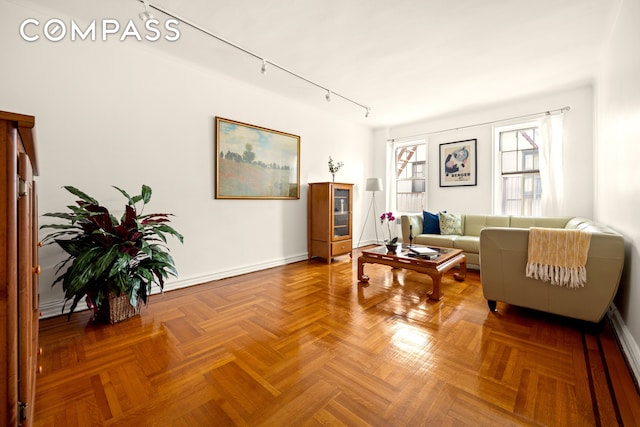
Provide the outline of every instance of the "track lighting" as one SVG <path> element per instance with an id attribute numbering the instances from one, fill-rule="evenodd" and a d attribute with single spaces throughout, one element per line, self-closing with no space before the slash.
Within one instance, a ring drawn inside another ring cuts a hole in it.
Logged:
<path id="1" fill-rule="evenodd" d="M 273 62 L 265 60 L 262 56 L 231 41 L 189 20 L 179 16 L 164 8 L 156 4 L 152 4 L 147 0 L 135 0 L 144 4 L 144 11 L 139 14 L 139 18 L 144 21 L 154 18 L 151 12 L 152 9 L 170 17 L 218 41 L 236 49 L 252 57 L 261 61 L 261 73 L 266 74 L 268 66 L 305 82 L 319 89 L 326 91 L 325 98 L 329 103 L 334 95 L 342 100 L 363 108 L 366 110 L 365 118 L 369 115 L 369 107 L 342 94 L 333 92 L 321 84 L 297 73 L 283 66 Z"/>
<path id="2" fill-rule="evenodd" d="M 145 22 L 150 19 L 154 17 L 153 16 L 149 10 L 149 5 L 148 1 L 144 0 L 141 2 L 144 4 L 144 8 L 145 10 L 139 14 L 139 18 L 143 21 L 145 21 Z"/>
<path id="3" fill-rule="evenodd" d="M 370 109 L 369 107 L 365 107 L 366 111 L 365 114 L 365 118 L 368 118 L 370 114 Z"/>

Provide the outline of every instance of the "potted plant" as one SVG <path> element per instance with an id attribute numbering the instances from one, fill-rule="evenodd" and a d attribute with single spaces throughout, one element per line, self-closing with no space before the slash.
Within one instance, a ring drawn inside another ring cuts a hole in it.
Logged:
<path id="1" fill-rule="evenodd" d="M 344 166 L 343 162 L 338 162 L 334 164 L 334 162 L 331 156 L 329 156 L 329 159 L 328 164 L 329 170 L 332 175 L 332 181 L 335 182 L 335 174 Z"/>
<path id="2" fill-rule="evenodd" d="M 45 224 L 40 228 L 54 230 L 43 239 L 43 243 L 57 243 L 69 256 L 59 264 L 56 274 L 64 270 L 55 280 L 53 285 L 61 281 L 65 294 L 64 312 L 67 302 L 71 300 L 69 318 L 81 300 L 85 296 L 88 307 L 94 310 L 94 317 L 114 323 L 139 312 L 141 302 L 146 304 L 154 282 L 163 290 L 165 279 L 169 276 L 177 276 L 174 262 L 166 246 L 167 236 L 173 236 L 183 243 L 183 236 L 170 226 L 169 214 L 159 213 L 143 214 L 144 208 L 151 199 L 152 189 L 144 184 L 139 195 L 131 196 L 125 191 L 114 186 L 127 200 L 124 213 L 119 220 L 94 198 L 72 186 L 63 187 L 80 199 L 73 205 L 67 206 L 70 212 L 48 213 L 43 216 L 61 219 L 66 223 Z"/>
<path id="3" fill-rule="evenodd" d="M 387 224 L 387 227 L 389 235 L 389 239 L 384 241 L 385 244 L 389 252 L 395 252 L 397 248 L 398 237 L 391 237 L 390 223 L 396 220 L 392 212 L 384 212 L 380 217 L 380 221 L 382 225 L 386 220 Z"/>

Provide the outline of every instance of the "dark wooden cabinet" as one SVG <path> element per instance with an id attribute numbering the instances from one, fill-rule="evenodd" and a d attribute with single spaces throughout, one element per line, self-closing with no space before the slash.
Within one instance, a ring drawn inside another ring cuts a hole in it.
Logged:
<path id="1" fill-rule="evenodd" d="M 310 183 L 308 195 L 308 253 L 309 258 L 316 256 L 325 258 L 329 263 L 334 256 L 347 254 L 352 255 L 353 244 L 352 239 L 352 216 L 353 184 L 326 182 L 321 183 Z"/>
<path id="2" fill-rule="evenodd" d="M 38 249 L 37 192 L 34 176 L 38 174 L 34 131 L 35 117 L 0 111 L 0 220 L 0 348 L 0 402 L 0 425 L 12 426 L 30 426 L 33 422 L 33 409 L 35 394 L 35 379 L 38 368 L 38 356 L 41 352 L 38 345 L 39 304 L 38 297 L 38 277 L 40 270 L 38 263 Z"/>

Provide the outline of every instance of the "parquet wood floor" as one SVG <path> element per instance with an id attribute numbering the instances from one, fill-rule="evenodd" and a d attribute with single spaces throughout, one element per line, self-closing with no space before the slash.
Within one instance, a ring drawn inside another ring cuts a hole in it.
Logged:
<path id="1" fill-rule="evenodd" d="M 579 322 L 499 303 L 497 313 L 490 313 L 482 296 L 479 272 L 470 270 L 464 283 L 453 280 L 452 271 L 443 278 L 441 302 L 425 298 L 431 283 L 428 276 L 378 265 L 366 265 L 369 285 L 357 283 L 357 250 L 353 261 L 346 255 L 329 264 L 315 259 L 154 296 L 141 315 L 111 326 L 93 324 L 87 311 L 74 314 L 69 322 L 65 316 L 42 320 L 40 330 L 42 374 L 38 375 L 35 408 L 35 426 L 315 426 L 461 426 L 532 425 L 559 426 L 640 425 L 640 398 L 607 322 L 600 334 L 585 333 Z"/>

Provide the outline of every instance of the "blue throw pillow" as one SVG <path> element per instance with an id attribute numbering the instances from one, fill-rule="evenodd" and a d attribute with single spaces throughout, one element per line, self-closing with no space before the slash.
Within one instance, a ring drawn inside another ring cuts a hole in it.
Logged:
<path id="1" fill-rule="evenodd" d="M 422 234 L 440 234 L 440 230 L 439 213 L 431 213 L 423 210 L 423 227 Z"/>

